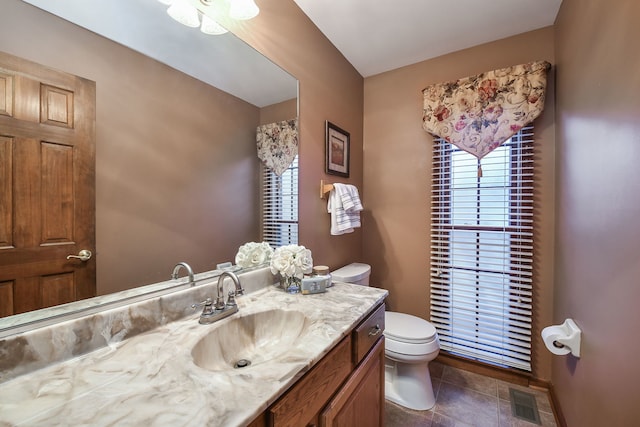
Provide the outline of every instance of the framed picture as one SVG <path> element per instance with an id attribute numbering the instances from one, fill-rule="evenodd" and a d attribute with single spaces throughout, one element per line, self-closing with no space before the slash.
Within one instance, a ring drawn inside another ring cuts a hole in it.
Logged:
<path id="1" fill-rule="evenodd" d="M 350 134 L 342 129 L 326 120 L 326 151 L 325 172 L 328 174 L 337 175 L 345 177 L 349 177 L 350 147 Z"/>

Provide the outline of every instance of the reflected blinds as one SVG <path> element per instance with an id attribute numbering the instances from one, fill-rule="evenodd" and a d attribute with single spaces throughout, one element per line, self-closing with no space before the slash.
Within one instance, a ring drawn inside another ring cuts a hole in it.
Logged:
<path id="1" fill-rule="evenodd" d="M 266 167 L 262 166 L 262 241 L 268 242 L 273 248 L 285 245 L 298 243 L 298 158 L 297 155 L 290 166 L 279 177 Z"/>
<path id="2" fill-rule="evenodd" d="M 533 258 L 533 194 L 534 174 L 533 127 L 528 126 L 480 160 L 441 139 L 434 139 L 432 191 L 431 258 L 431 321 L 437 329 L 442 349 L 471 358 L 531 371 L 532 264 Z M 481 162 L 482 176 L 477 173 Z"/>

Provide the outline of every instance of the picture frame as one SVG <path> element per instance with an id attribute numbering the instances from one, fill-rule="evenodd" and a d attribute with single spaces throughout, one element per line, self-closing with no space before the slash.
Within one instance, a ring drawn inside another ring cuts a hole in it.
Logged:
<path id="1" fill-rule="evenodd" d="M 336 175 L 344 177 L 349 177 L 350 153 L 350 133 L 330 122 L 326 120 L 326 129 L 325 133 L 326 145 L 325 171 L 327 174 Z"/>

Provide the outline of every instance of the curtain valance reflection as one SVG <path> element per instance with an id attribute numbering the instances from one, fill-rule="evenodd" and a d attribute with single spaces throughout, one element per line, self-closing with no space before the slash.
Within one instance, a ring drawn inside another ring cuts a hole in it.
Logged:
<path id="1" fill-rule="evenodd" d="M 424 89 L 423 128 L 427 131 L 438 136 L 481 159 L 504 142 L 537 117 L 543 111 L 546 85 L 546 73 L 551 65 L 545 61 L 538 61 L 492 71 L 450 82 L 435 84 Z"/>
<path id="2" fill-rule="evenodd" d="M 258 126 L 257 131 L 257 151 L 258 157 L 266 167 L 273 171 L 276 175 L 280 176 L 292 163 L 298 153 L 298 118 L 289 120 Z"/>

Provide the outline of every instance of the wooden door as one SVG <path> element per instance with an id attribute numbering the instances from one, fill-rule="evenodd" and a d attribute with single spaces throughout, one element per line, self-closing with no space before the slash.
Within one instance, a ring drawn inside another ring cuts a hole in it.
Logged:
<path id="1" fill-rule="evenodd" d="M 354 372 L 346 383 L 329 403 L 320 416 L 320 427 L 352 427 L 356 426 L 379 427 L 384 426 L 384 337 L 380 337 L 377 343 Z"/>
<path id="2" fill-rule="evenodd" d="M 82 250 L 95 251 L 95 83 L 69 74 L 49 69 L 40 65 L 0 52 L 0 316 L 6 316 L 95 296 L 95 255 L 87 261 L 67 259 L 67 255 L 76 255 Z"/>

